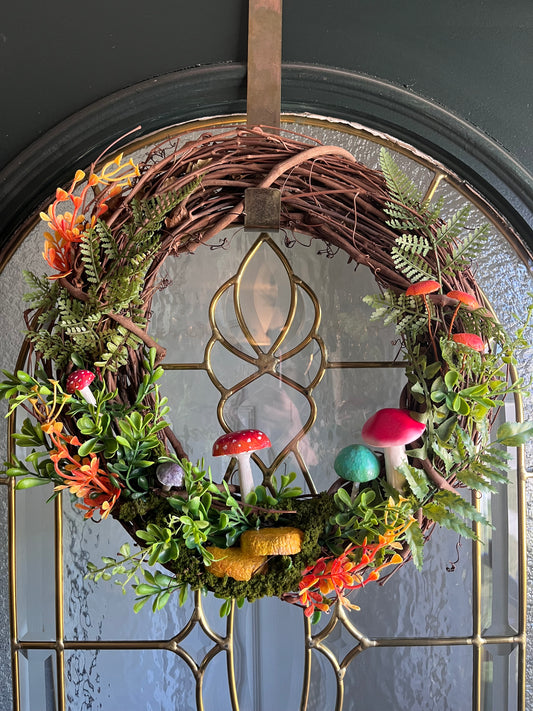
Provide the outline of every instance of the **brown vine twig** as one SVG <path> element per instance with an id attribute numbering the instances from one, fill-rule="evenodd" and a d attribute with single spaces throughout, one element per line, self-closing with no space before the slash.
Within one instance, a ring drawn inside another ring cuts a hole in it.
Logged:
<path id="1" fill-rule="evenodd" d="M 275 181 L 279 177 L 291 169 L 305 162 L 320 157 L 328 155 L 341 155 L 349 160 L 355 162 L 354 156 L 344 149 L 334 146 L 318 146 L 303 151 L 280 163 L 273 168 L 256 186 L 261 188 L 270 187 Z M 209 241 L 213 236 L 227 227 L 244 211 L 244 200 L 241 200 L 233 209 L 231 214 L 225 216 L 216 223 L 204 236 L 204 241 Z"/>
<path id="2" fill-rule="evenodd" d="M 414 461 L 420 464 L 425 472 L 432 481 L 440 489 L 444 489 L 457 494 L 456 489 L 440 474 L 436 470 L 433 466 L 429 459 L 415 459 Z"/>

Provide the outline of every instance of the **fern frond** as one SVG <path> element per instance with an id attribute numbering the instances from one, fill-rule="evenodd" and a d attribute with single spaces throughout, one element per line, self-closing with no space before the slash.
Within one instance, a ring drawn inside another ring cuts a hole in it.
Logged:
<path id="1" fill-rule="evenodd" d="M 82 262 L 84 266 L 85 276 L 88 282 L 96 287 L 101 283 L 102 275 L 102 265 L 100 257 L 100 242 L 98 232 L 92 228 L 83 235 L 79 248 Z"/>
<path id="2" fill-rule="evenodd" d="M 127 364 L 129 357 L 127 345 L 128 338 L 132 335 L 128 330 L 119 325 L 116 329 L 109 329 L 106 333 L 106 349 L 99 357 L 99 359 L 94 365 L 110 372 L 116 372 L 120 366 Z"/>
<path id="3" fill-rule="evenodd" d="M 405 532 L 405 539 L 409 547 L 415 567 L 419 570 L 422 570 L 423 564 L 423 560 L 424 538 L 421 530 L 418 524 L 416 522 L 409 526 Z"/>
<path id="4" fill-rule="evenodd" d="M 94 228 L 98 236 L 102 250 L 108 259 L 112 260 L 116 260 L 120 258 L 120 250 L 109 226 L 104 221 L 98 220 Z"/>
<path id="5" fill-rule="evenodd" d="M 471 489 L 476 490 L 482 493 L 495 493 L 497 488 L 477 472 L 473 466 L 469 467 L 469 468 L 456 472 L 457 479 L 467 487 Z"/>
<path id="6" fill-rule="evenodd" d="M 435 203 L 431 203 L 431 199 L 423 203 L 421 207 L 421 212 L 424 216 L 424 220 L 426 225 L 431 225 L 435 224 L 439 221 L 441 213 L 445 203 L 445 197 L 442 195 Z"/>
<path id="7" fill-rule="evenodd" d="M 374 309 L 370 317 L 370 321 L 382 319 L 385 326 L 394 324 L 398 333 L 409 333 L 413 336 L 427 328 L 427 316 L 419 310 L 411 297 L 407 297 L 403 294 L 395 295 L 392 291 L 388 290 L 381 294 L 368 295 L 363 298 L 363 301 Z"/>
<path id="8" fill-rule="evenodd" d="M 396 323 L 396 329 L 399 334 L 409 334 L 413 339 L 422 331 L 427 329 L 427 316 L 424 314 L 417 314 L 415 315 L 406 315 Z"/>
<path id="9" fill-rule="evenodd" d="M 444 246 L 449 244 L 453 244 L 454 241 L 465 227 L 470 211 L 470 205 L 464 206 L 453 215 L 445 222 L 437 227 L 434 238 L 435 246 Z"/>
<path id="10" fill-rule="evenodd" d="M 451 511 L 467 519 L 481 523 L 484 525 L 491 527 L 490 523 L 483 514 L 461 496 L 453 492 L 446 490 L 440 490 L 434 493 L 433 501 L 438 504 L 443 505 Z"/>
<path id="11" fill-rule="evenodd" d="M 416 498 L 421 501 L 425 498 L 429 490 L 429 481 L 423 470 L 414 468 L 408 464 L 402 464 L 398 468 L 405 477 L 409 487 Z"/>
<path id="12" fill-rule="evenodd" d="M 411 282 L 416 282 L 424 280 L 434 279 L 437 277 L 428 263 L 422 255 L 414 253 L 405 254 L 402 248 L 396 246 L 391 249 L 391 254 L 396 270 L 402 273 Z"/>
<path id="13" fill-rule="evenodd" d="M 481 253 L 486 244 L 488 237 L 488 225 L 485 224 L 476 228 L 476 229 L 454 245 L 452 251 L 445 260 L 443 267 L 443 271 L 453 274 L 469 266 Z"/>
<path id="14" fill-rule="evenodd" d="M 138 231 L 148 233 L 157 231 L 161 225 L 165 217 L 187 197 L 192 192 L 199 186 L 201 180 L 195 179 L 178 191 L 170 190 L 165 193 L 141 200 L 133 199 L 131 203 L 133 218 L 133 224 Z"/>
<path id="15" fill-rule="evenodd" d="M 432 247 L 427 239 L 424 235 L 408 234 L 403 234 L 395 239 L 395 243 L 398 249 L 401 250 L 407 254 L 415 255 L 419 255 L 422 257 L 426 257 Z"/>
<path id="16" fill-rule="evenodd" d="M 53 307 L 59 291 L 58 282 L 49 280 L 46 275 L 39 277 L 28 270 L 23 271 L 24 279 L 32 291 L 25 293 L 22 299 L 29 304 L 32 309 L 48 309 Z"/>
<path id="17" fill-rule="evenodd" d="M 398 232 L 402 233 L 414 230 L 419 230 L 424 227 L 424 223 L 420 218 L 416 212 L 413 212 L 403 206 L 392 203 L 386 203 L 384 211 L 389 217 L 387 224 Z"/>
<path id="18" fill-rule="evenodd" d="M 423 515 L 442 526 L 454 531 L 465 538 L 473 539 L 477 538 L 472 528 L 450 511 L 444 506 L 435 502 L 431 502 L 423 507 Z"/>
<path id="19" fill-rule="evenodd" d="M 389 151 L 382 147 L 380 154 L 380 167 L 384 175 L 388 189 L 394 199 L 398 200 L 401 204 L 412 207 L 419 206 L 421 201 L 421 195 L 411 179 L 401 170 Z"/>

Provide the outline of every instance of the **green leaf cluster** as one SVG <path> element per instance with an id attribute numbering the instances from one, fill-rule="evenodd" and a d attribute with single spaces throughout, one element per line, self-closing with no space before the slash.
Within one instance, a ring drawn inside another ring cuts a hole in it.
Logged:
<path id="1" fill-rule="evenodd" d="M 5 463 L 5 475 L 18 478 L 16 489 L 21 490 L 35 487 L 53 482 L 63 483 L 55 471 L 53 464 L 48 455 L 49 445 L 46 436 L 38 423 L 33 423 L 29 418 L 25 418 L 19 432 L 12 434 L 18 447 L 31 449 L 30 453 L 22 460 L 16 456 L 12 457 L 11 461 Z"/>
<path id="2" fill-rule="evenodd" d="M 113 484 L 123 489 L 120 497 L 135 498 L 143 496 L 156 484 L 155 469 L 166 453 L 158 434 L 169 425 L 164 418 L 169 411 L 167 399 L 160 396 L 158 381 L 164 373 L 163 368 L 155 366 L 156 352 L 151 348 L 143 361 L 144 374 L 132 406 L 117 402 L 116 392 L 109 392 L 103 382 L 95 380 L 91 388 L 96 401 L 95 405 L 88 404 L 79 394 L 67 395 L 58 382 L 48 378 L 41 368 L 33 377 L 21 370 L 14 374 L 4 371 L 5 380 L 0 383 L 0 395 L 10 400 L 9 415 L 18 407 L 31 405 L 42 422 L 56 417 L 58 409 L 65 407 L 82 442 L 76 453 L 82 458 L 96 453 L 105 459 L 107 471 Z M 40 422 L 33 423 L 27 418 L 13 438 L 19 446 L 33 448 L 25 460 L 30 467 L 16 457 L 6 464 L 8 475 L 23 477 L 17 484 L 17 488 L 26 488 L 50 481 L 65 483 L 56 472 L 48 455 L 53 446 L 41 428 Z"/>
<path id="3" fill-rule="evenodd" d="M 298 477 L 294 471 L 290 473 L 281 475 L 279 486 L 275 474 L 270 478 L 270 490 L 262 485 L 257 486 L 246 498 L 246 503 L 252 506 L 266 507 L 270 507 L 274 508 L 281 505 L 283 501 L 300 496 L 303 490 L 299 487 L 291 487 L 292 482 Z"/>
<path id="4" fill-rule="evenodd" d="M 120 575 L 114 582 L 121 587 L 124 595 L 129 584 L 133 584 L 137 599 L 133 609 L 137 613 L 151 599 L 153 612 L 164 608 L 173 592 L 179 592 L 179 604 L 181 605 L 186 601 L 188 590 L 187 585 L 180 584 L 175 577 L 158 571 L 153 573 L 145 567 L 174 560 L 178 557 L 178 550 L 168 530 L 150 524 L 147 531 L 137 531 L 138 537 L 146 541 L 147 547 L 132 554 L 129 543 L 122 544 L 117 558 L 106 556 L 102 558 L 103 566 L 99 567 L 92 563 L 88 562 L 88 572 L 85 577 L 96 582 L 101 579 L 108 581 Z M 141 583 L 141 576 L 146 581 Z"/>
<path id="5" fill-rule="evenodd" d="M 390 531 L 386 520 L 394 521 L 395 525 L 400 525 L 408 520 L 412 514 L 413 508 L 413 502 L 407 499 L 399 499 L 395 502 L 384 498 L 380 488 L 376 486 L 368 486 L 358 493 L 357 497 L 353 501 L 345 489 L 341 488 L 334 494 L 335 513 L 329 518 L 329 525 L 325 538 L 326 544 L 335 555 L 339 555 L 345 550 L 348 541 L 360 546 L 365 539 L 370 543 L 378 542 L 379 536 Z"/>
<path id="6" fill-rule="evenodd" d="M 218 486 L 212 482 L 210 470 L 205 470 L 202 461 L 195 465 L 183 459 L 180 464 L 184 472 L 185 496 L 176 495 L 169 498 L 168 503 L 177 514 L 170 517 L 169 524 L 175 534 L 183 539 L 186 547 L 200 553 L 205 563 L 208 564 L 214 559 L 212 554 L 205 545 L 215 545 L 221 547 L 229 547 L 235 544 L 243 531 L 253 527 L 243 507 L 233 496 L 226 482 Z"/>

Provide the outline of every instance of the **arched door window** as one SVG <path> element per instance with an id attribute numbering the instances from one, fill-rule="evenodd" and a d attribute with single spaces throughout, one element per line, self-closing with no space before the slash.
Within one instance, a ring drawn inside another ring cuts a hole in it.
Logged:
<path id="1" fill-rule="evenodd" d="M 525 566 L 524 559 L 524 463 L 514 460 L 510 486 L 481 502 L 496 529 L 482 531 L 483 544 L 462 541 L 453 533 L 439 530 L 429 544 L 422 574 L 405 565 L 384 587 L 360 590 L 356 600 L 362 611 L 325 617 L 317 627 L 305 627 L 300 610 L 277 600 L 262 600 L 236 611 L 229 622 L 218 617 L 219 600 L 197 596 L 180 608 L 171 604 L 154 616 L 146 606 L 137 616 L 132 611 L 134 594 L 83 579 L 87 562 L 115 554 L 124 539 L 123 528 L 111 521 L 99 527 L 83 521 L 66 496 L 57 508 L 42 506 L 49 493 L 39 489 L 15 494 L 3 480 L 2 493 L 14 513 L 11 545 L 15 676 L 14 709 L 169 709 L 339 709 L 425 708 L 521 711 L 524 697 Z M 363 266 L 355 270 L 343 254 L 324 254 L 302 234 L 254 234 L 236 228 L 217 235 L 209 246 L 166 263 L 164 275 L 170 285 L 154 299 L 151 333 L 167 346 L 163 387 L 172 407 L 170 418 L 192 459 L 206 456 L 216 481 L 223 477 L 224 467 L 208 455 L 223 423 L 232 429 L 257 425 L 269 433 L 275 446 L 261 458 L 262 473 L 296 471 L 301 485 L 309 490 L 328 488 L 333 477 L 330 463 L 339 449 L 353 440 L 367 416 L 379 407 L 396 406 L 404 378 L 393 331 L 371 324 L 363 296 L 376 290 L 372 276 Z M 478 281 L 503 324 L 511 329 L 525 312 L 533 281 L 519 240 L 493 209 L 440 165 L 404 145 L 359 127 L 287 116 L 287 127 L 330 144 L 342 145 L 368 166 L 377 167 L 380 146 L 386 144 L 423 193 L 445 198 L 445 217 L 466 202 L 472 203 L 471 228 L 488 220 L 491 229 L 486 251 L 475 267 Z M 2 304 L 3 318 L 13 336 L 5 344 L 4 363 L 16 362 L 22 306 L 21 268 L 40 272 L 41 231 L 31 231 L 2 272 L 0 286 L 11 294 Z M 174 135 L 194 137 L 197 125 L 176 128 Z M 267 358 L 276 358 L 276 369 L 258 373 Z"/>

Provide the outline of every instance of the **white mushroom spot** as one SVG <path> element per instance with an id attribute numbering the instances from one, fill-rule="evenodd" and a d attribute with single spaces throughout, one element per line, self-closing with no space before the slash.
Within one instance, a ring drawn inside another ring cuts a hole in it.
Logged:
<path id="1" fill-rule="evenodd" d="M 248 438 L 247 441 L 249 443 L 252 441 L 251 438 Z"/>
<path id="2" fill-rule="evenodd" d="M 223 447 L 224 450 L 227 450 L 228 446 L 226 443 Z"/>

